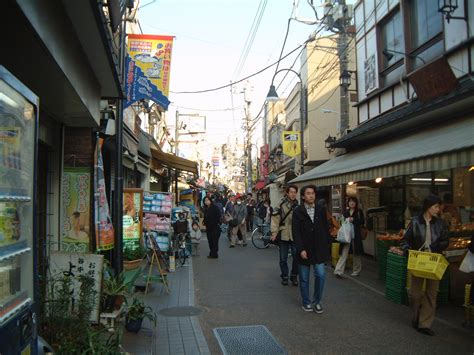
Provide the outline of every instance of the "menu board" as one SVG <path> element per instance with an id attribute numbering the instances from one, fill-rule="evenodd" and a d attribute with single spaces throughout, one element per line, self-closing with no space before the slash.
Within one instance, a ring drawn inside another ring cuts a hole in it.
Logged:
<path id="1" fill-rule="evenodd" d="M 137 248 L 140 244 L 143 226 L 143 189 L 133 189 L 129 188 L 124 190 L 123 195 L 123 247 L 124 249 L 128 248 L 133 249 Z"/>

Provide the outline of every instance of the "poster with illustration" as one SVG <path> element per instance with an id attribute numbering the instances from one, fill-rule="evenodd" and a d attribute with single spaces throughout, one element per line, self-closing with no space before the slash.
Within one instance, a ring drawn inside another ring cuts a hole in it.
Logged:
<path id="1" fill-rule="evenodd" d="M 89 251 L 90 235 L 90 168 L 64 168 L 62 187 L 63 187 L 62 202 L 61 245 L 61 250 L 65 252 L 75 252 L 84 253 Z"/>
<path id="2" fill-rule="evenodd" d="M 139 246 L 142 234 L 143 198 L 143 189 L 137 189 L 130 188 L 124 189 L 123 196 L 123 246 L 124 248 L 134 249 Z"/>

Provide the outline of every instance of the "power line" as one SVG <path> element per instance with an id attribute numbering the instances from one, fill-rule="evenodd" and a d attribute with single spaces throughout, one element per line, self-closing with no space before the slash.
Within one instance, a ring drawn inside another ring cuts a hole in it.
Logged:
<path id="1" fill-rule="evenodd" d="M 254 41 L 255 37 L 260 25 L 261 20 L 265 11 L 267 3 L 267 0 L 261 0 L 258 7 L 257 12 L 254 18 L 254 20 L 250 29 L 241 54 L 237 63 L 236 70 L 235 68 L 233 77 L 235 78 L 239 76 L 244 66 L 249 53 Z"/>
<path id="2" fill-rule="evenodd" d="M 176 108 L 183 109 L 185 109 L 195 111 L 215 112 L 232 111 L 234 111 L 239 110 L 244 108 L 244 106 L 234 107 L 236 108 L 229 107 L 231 108 L 214 109 L 196 108 L 191 108 L 178 105 L 176 105 Z"/>
<path id="3" fill-rule="evenodd" d="M 244 81 L 261 73 L 265 71 L 275 65 L 295 52 L 303 46 L 305 44 L 302 44 L 297 47 L 288 53 L 287 54 L 277 61 L 250 75 L 230 84 L 228 84 L 218 87 L 210 89 L 201 90 L 195 91 L 182 91 L 178 92 L 170 91 L 171 93 L 176 94 L 196 94 L 210 92 L 220 90 L 226 88 Z"/>

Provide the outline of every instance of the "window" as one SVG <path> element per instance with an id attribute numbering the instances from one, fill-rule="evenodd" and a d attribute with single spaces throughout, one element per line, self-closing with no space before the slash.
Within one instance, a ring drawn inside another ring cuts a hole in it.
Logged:
<path id="1" fill-rule="evenodd" d="M 434 37 L 442 31 L 442 16 L 438 11 L 437 3 L 433 2 L 433 0 L 412 0 L 410 3 L 411 25 L 411 31 L 412 45 L 414 49 L 419 47 Z"/>
<path id="2" fill-rule="evenodd" d="M 387 68 L 398 61 L 403 58 L 403 54 L 400 54 L 405 52 L 405 47 L 403 31 L 402 18 L 399 10 L 381 27 L 382 37 L 382 50 L 385 51 L 384 55 L 382 56 L 383 62 L 383 69 Z"/>

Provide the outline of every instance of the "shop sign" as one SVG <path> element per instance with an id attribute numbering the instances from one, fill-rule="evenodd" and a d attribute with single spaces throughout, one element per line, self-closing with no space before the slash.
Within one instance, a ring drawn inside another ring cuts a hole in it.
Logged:
<path id="1" fill-rule="evenodd" d="M 260 147 L 260 178 L 263 179 L 267 177 L 268 176 L 269 168 L 268 164 L 269 154 L 269 145 L 267 144 L 265 145 Z"/>
<path id="2" fill-rule="evenodd" d="M 125 87 L 126 95 L 125 108 L 142 99 L 151 100 L 166 110 L 170 102 L 168 98 L 169 94 L 169 86 L 172 45 L 174 37 L 170 36 L 131 34 L 128 37 L 128 53 L 125 64 L 126 70 L 126 80 Z"/>
<path id="3" fill-rule="evenodd" d="M 90 172 L 89 168 L 65 168 L 63 173 L 62 190 L 62 211 L 61 234 L 61 251 L 68 252 L 75 252 L 84 253 L 89 251 L 90 235 Z"/>
<path id="4" fill-rule="evenodd" d="M 283 131 L 282 133 L 283 153 L 286 155 L 290 157 L 294 157 L 300 155 L 301 153 L 300 132 L 296 131 Z"/>

